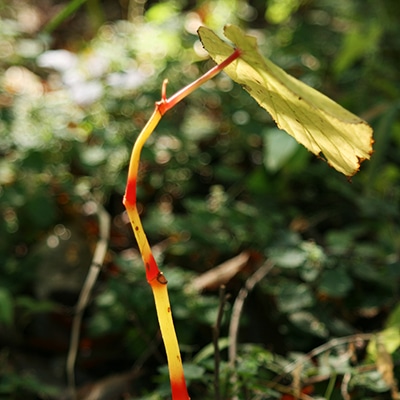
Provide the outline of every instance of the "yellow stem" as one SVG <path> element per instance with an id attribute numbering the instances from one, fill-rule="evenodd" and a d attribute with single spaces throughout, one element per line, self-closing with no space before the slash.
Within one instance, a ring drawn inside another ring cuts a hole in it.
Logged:
<path id="1" fill-rule="evenodd" d="M 167 281 L 162 273 L 154 280 L 150 284 L 153 292 L 160 328 L 166 351 L 170 375 L 170 379 L 172 395 L 172 400 L 188 400 L 189 396 L 187 391 L 182 362 L 180 354 L 179 345 L 177 339 L 173 322 L 167 287 Z"/>
<path id="2" fill-rule="evenodd" d="M 187 391 L 179 347 L 173 322 L 167 287 L 167 280 L 159 270 L 152 254 L 151 249 L 143 229 L 136 204 L 136 184 L 141 150 L 144 144 L 157 125 L 161 118 L 157 102 L 155 110 L 144 128 L 136 140 L 132 153 L 128 175 L 128 182 L 126 192 L 124 198 L 124 202 L 146 269 L 146 277 L 152 289 L 156 307 L 157 315 L 164 344 L 167 356 L 169 370 L 172 395 L 173 400 L 188 400 L 189 396 Z"/>
<path id="3" fill-rule="evenodd" d="M 163 82 L 161 100 L 155 104 L 155 110 L 135 142 L 131 155 L 126 190 L 123 202 L 126 208 L 139 249 L 146 268 L 146 278 L 151 287 L 154 296 L 157 314 L 167 356 L 173 400 L 189 400 L 179 347 L 173 322 L 167 287 L 167 280 L 159 270 L 156 262 L 152 254 L 151 249 L 143 229 L 136 204 L 136 189 L 141 150 L 161 119 L 162 115 L 202 84 L 213 77 L 225 67 L 240 56 L 241 51 L 237 49 L 223 62 L 213 68 L 197 80 L 187 86 L 168 99 L 166 97 L 166 89 L 167 81 Z"/>

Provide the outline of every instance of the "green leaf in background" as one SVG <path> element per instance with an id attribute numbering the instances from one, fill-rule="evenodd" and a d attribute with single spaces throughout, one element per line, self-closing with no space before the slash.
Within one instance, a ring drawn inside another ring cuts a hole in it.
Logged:
<path id="1" fill-rule="evenodd" d="M 296 11 L 300 4 L 299 0 L 271 0 L 267 2 L 267 9 L 265 15 L 266 20 L 273 24 L 278 24 L 282 23 L 287 20 L 294 11 Z"/>
<path id="2" fill-rule="evenodd" d="M 8 290 L 4 288 L 0 288 L 0 323 L 4 323 L 8 327 L 12 325 L 13 320 L 14 316 L 14 311 L 13 302 L 11 294 Z"/>
<path id="3" fill-rule="evenodd" d="M 191 380 L 198 380 L 202 378 L 204 376 L 205 370 L 206 369 L 201 366 L 199 366 L 193 363 L 184 363 L 184 367 L 185 375 L 186 379 Z"/>
<path id="4" fill-rule="evenodd" d="M 333 297 L 344 297 L 349 291 L 352 287 L 352 281 L 346 271 L 342 269 L 336 269 L 334 270 L 327 270 L 323 272 L 321 277 L 321 281 L 319 285 L 319 290 L 326 295 Z"/>
<path id="5" fill-rule="evenodd" d="M 377 351 L 378 342 L 382 343 L 389 354 L 393 354 L 400 346 L 400 305 L 397 305 L 391 313 L 388 318 L 385 325 L 385 329 L 380 332 L 372 339 L 368 345 L 367 350 L 368 355 L 374 362 L 377 358 L 378 349 Z"/>
<path id="6" fill-rule="evenodd" d="M 268 129 L 264 134 L 265 151 L 264 152 L 264 164 L 267 169 L 271 172 L 275 172 L 282 168 L 287 162 L 294 154 L 297 150 L 298 146 L 297 142 L 291 137 L 282 133 L 279 129 Z"/>
<path id="7" fill-rule="evenodd" d="M 27 296 L 18 296 L 15 301 L 16 306 L 21 308 L 27 313 L 32 314 L 39 313 L 52 312 L 56 310 L 58 305 L 54 302 L 46 300 L 40 300 Z"/>
<path id="8" fill-rule="evenodd" d="M 388 318 L 385 325 L 386 325 L 386 328 L 400 328 L 400 304 L 398 304 L 391 313 Z"/>
<path id="9" fill-rule="evenodd" d="M 193 359 L 193 362 L 197 364 L 202 362 L 213 357 L 215 352 L 214 344 L 210 343 L 199 351 Z M 229 347 L 229 339 L 227 338 L 220 338 L 218 341 L 218 347 L 221 352 L 223 350 Z"/>
<path id="10" fill-rule="evenodd" d="M 370 158 L 372 151 L 372 129 L 366 122 L 342 107 L 326 96 L 288 74 L 269 60 L 263 58 L 258 51 L 256 38 L 245 34 L 237 27 L 233 25 L 226 25 L 224 32 L 226 37 L 233 42 L 235 46 L 242 51 L 241 57 L 225 69 L 226 73 L 235 81 L 243 86 L 256 101 L 271 114 L 278 127 L 291 135 L 300 143 L 316 155 L 324 155 L 330 165 L 347 176 L 352 176 L 357 172 L 362 161 Z M 232 53 L 232 47 L 224 42 L 213 32 L 202 26 L 199 30 L 199 35 L 204 46 L 216 63 L 220 63 Z"/>
<path id="11" fill-rule="evenodd" d="M 27 209 L 27 214 L 32 222 L 37 226 L 45 228 L 51 225 L 55 221 L 57 213 L 57 209 L 55 199 L 51 197 L 47 194 L 45 185 L 43 185 L 43 191 L 38 191 L 32 195 L 28 204 Z"/>
<path id="12" fill-rule="evenodd" d="M 299 310 L 289 315 L 289 320 L 299 329 L 305 332 L 308 332 L 312 334 L 317 336 L 326 338 L 329 333 L 324 323 L 320 321 L 317 317 L 310 312 L 303 310 Z"/>
<path id="13" fill-rule="evenodd" d="M 298 268 L 305 263 L 307 258 L 307 254 L 301 249 L 294 248 L 292 249 L 276 249 L 271 252 L 270 257 L 279 267 L 291 269 L 292 268 Z"/>
<path id="14" fill-rule="evenodd" d="M 71 0 L 65 5 L 58 14 L 51 19 L 45 27 L 44 30 L 45 32 L 50 33 L 52 32 L 63 22 L 72 14 L 78 10 L 83 4 L 87 2 L 87 0 Z"/>
<path id="15" fill-rule="evenodd" d="M 334 68 L 337 74 L 339 74 L 346 70 L 348 67 L 367 54 L 373 52 L 379 44 L 380 39 L 383 31 L 381 24 L 375 23 L 363 28 L 365 29 L 360 29 L 360 26 L 355 26 L 351 31 L 346 34 L 341 50 L 335 59 Z"/>
<path id="16" fill-rule="evenodd" d="M 277 301 L 279 309 L 283 312 L 289 313 L 312 306 L 315 300 L 309 287 L 305 284 L 300 284 L 293 282 L 287 281 L 285 285 L 281 287 L 279 292 L 277 296 Z"/>

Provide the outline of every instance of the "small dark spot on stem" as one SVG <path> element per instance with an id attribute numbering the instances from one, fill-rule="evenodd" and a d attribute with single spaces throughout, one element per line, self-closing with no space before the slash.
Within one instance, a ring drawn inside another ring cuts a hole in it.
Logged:
<path id="1" fill-rule="evenodd" d="M 160 272 L 157 277 L 157 281 L 162 284 L 167 284 L 168 282 L 166 278 L 165 277 L 162 272 Z"/>
<path id="2" fill-rule="evenodd" d="M 169 313 L 171 312 L 171 308 L 169 306 L 167 309 L 168 314 Z"/>

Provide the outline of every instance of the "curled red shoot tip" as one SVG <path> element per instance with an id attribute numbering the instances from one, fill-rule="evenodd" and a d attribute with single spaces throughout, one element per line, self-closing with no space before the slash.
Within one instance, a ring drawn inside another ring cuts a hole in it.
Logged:
<path id="1" fill-rule="evenodd" d="M 168 82 L 168 79 L 164 79 L 163 81 L 161 93 L 161 102 L 166 102 L 167 100 L 166 94 L 166 90 Z"/>

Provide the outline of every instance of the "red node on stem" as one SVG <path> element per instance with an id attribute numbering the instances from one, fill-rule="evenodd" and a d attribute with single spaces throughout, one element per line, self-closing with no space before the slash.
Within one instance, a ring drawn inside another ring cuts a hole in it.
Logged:
<path id="1" fill-rule="evenodd" d="M 144 260 L 145 265 L 146 269 L 146 278 L 149 283 L 158 277 L 160 273 L 159 269 L 153 255 L 150 253 Z"/>
<path id="2" fill-rule="evenodd" d="M 128 178 L 128 183 L 127 181 L 126 189 L 124 197 L 124 204 L 127 204 L 132 205 L 136 204 L 136 179 L 134 178 Z"/>
<path id="3" fill-rule="evenodd" d="M 187 389 L 184 377 L 180 378 L 182 379 L 171 381 L 171 385 L 172 399 L 183 400 L 190 400 L 190 398 Z"/>

